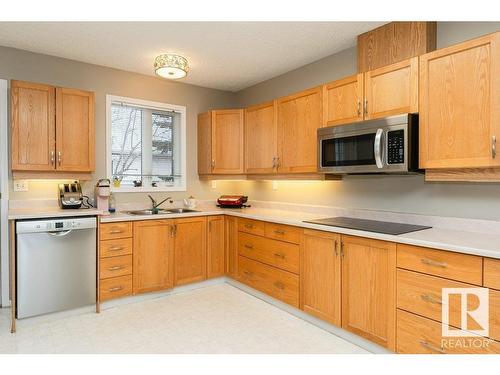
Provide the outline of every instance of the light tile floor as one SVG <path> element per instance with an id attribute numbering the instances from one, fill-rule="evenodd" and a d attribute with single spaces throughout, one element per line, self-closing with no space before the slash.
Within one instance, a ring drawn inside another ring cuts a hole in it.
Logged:
<path id="1" fill-rule="evenodd" d="M 85 313 L 75 316 L 68 316 L 48 322 L 20 322 L 17 334 L 9 334 L 9 309 L 3 309 L 0 313 L 0 353 L 264 353 L 367 353 L 365 350 L 242 291 L 227 284 L 223 284 L 104 310 L 101 314 Z"/>

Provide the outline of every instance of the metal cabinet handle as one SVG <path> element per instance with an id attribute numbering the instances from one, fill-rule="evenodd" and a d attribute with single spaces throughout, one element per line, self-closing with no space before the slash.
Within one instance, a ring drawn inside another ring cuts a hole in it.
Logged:
<path id="1" fill-rule="evenodd" d="M 491 150 L 493 160 L 495 157 L 496 159 L 496 136 L 492 136 L 492 148 Z"/>
<path id="2" fill-rule="evenodd" d="M 381 143 L 382 144 L 383 129 L 379 128 L 376 133 L 374 143 L 374 152 L 375 160 L 377 168 L 383 168 L 382 153 Z"/>
<path id="3" fill-rule="evenodd" d="M 53 167 L 55 163 L 55 152 L 53 149 L 50 153 L 50 162 Z"/>
<path id="4" fill-rule="evenodd" d="M 112 247 L 107 250 L 111 251 L 119 251 L 124 249 L 124 247 L 122 246 L 114 246 L 116 247 Z"/>
<path id="5" fill-rule="evenodd" d="M 368 113 L 368 101 L 366 98 L 364 101 L 364 114 L 367 115 Z"/>
<path id="6" fill-rule="evenodd" d="M 277 157 L 273 157 L 272 162 L 272 168 L 275 169 L 277 167 L 276 158 Z"/>
<path id="7" fill-rule="evenodd" d="M 277 281 L 279 282 L 275 282 L 273 285 L 277 288 L 281 290 L 284 290 L 285 289 L 285 285 L 281 282 Z"/>
<path id="8" fill-rule="evenodd" d="M 335 240 L 334 245 L 334 251 L 336 256 L 340 255 L 339 254 L 338 249 L 338 240 Z"/>
<path id="9" fill-rule="evenodd" d="M 343 259 L 344 255 L 344 241 L 341 241 L 340 244 L 340 255 Z"/>
<path id="10" fill-rule="evenodd" d="M 110 292 L 114 292 L 123 290 L 124 288 L 120 286 L 121 287 L 114 287 L 107 290 Z"/>
<path id="11" fill-rule="evenodd" d="M 251 277 L 252 275 L 253 277 L 253 273 L 249 271 L 245 270 L 242 272 L 246 275 Z"/>
<path id="12" fill-rule="evenodd" d="M 277 229 L 273 231 L 275 232 L 273 233 L 281 235 L 285 235 L 285 231 Z"/>
<path id="13" fill-rule="evenodd" d="M 278 155 L 276 158 L 276 168 L 279 168 L 280 166 L 280 158 Z"/>
<path id="14" fill-rule="evenodd" d="M 62 160 L 62 152 L 60 151 L 58 151 L 58 165 L 61 166 Z"/>
<path id="15" fill-rule="evenodd" d="M 358 98 L 357 103 L 357 115 L 360 116 L 361 114 L 361 102 Z"/>
<path id="16" fill-rule="evenodd" d="M 279 258 L 284 259 L 286 258 L 285 254 L 281 253 L 274 253 L 273 255 Z"/>
<path id="17" fill-rule="evenodd" d="M 253 229 L 255 227 L 251 224 L 245 224 L 245 226 L 244 224 L 245 228 L 249 229 Z"/>
<path id="18" fill-rule="evenodd" d="M 110 232 L 110 234 L 116 234 L 124 232 L 122 231 L 124 230 L 117 228 L 119 229 L 112 229 Z"/>
<path id="19" fill-rule="evenodd" d="M 125 268 L 125 266 L 114 266 L 107 269 L 110 271 L 116 271 L 121 270 Z"/>
<path id="20" fill-rule="evenodd" d="M 170 233 L 171 237 L 175 237 L 176 235 L 177 229 L 177 225 L 175 224 L 173 225 L 171 225 L 170 228 Z"/>
<path id="21" fill-rule="evenodd" d="M 216 164 L 215 159 L 212 159 L 211 164 L 211 168 L 214 169 Z"/>
<path id="22" fill-rule="evenodd" d="M 442 305 L 442 302 L 435 298 L 433 295 L 429 294 L 422 294 L 420 297 L 423 301 L 435 304 Z"/>
<path id="23" fill-rule="evenodd" d="M 245 244 L 244 247 L 249 249 L 253 249 L 253 245 L 247 244 Z"/>
<path id="24" fill-rule="evenodd" d="M 447 267 L 447 263 L 443 262 L 439 262 L 429 259 L 425 258 L 421 258 L 421 263 L 425 264 L 426 265 L 438 267 L 445 268 Z"/>
<path id="25" fill-rule="evenodd" d="M 437 353 L 445 354 L 445 351 L 441 348 L 439 348 L 430 344 L 426 341 L 424 340 L 422 340 L 419 342 L 421 346 L 432 351 L 439 352 Z"/>

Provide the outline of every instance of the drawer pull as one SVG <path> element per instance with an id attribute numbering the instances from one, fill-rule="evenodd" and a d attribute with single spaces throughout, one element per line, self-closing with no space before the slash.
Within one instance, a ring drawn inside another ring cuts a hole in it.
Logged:
<path id="1" fill-rule="evenodd" d="M 426 265 L 438 267 L 445 268 L 447 267 L 447 263 L 443 262 L 439 262 L 429 259 L 425 258 L 421 258 L 421 262 Z"/>
<path id="2" fill-rule="evenodd" d="M 419 342 L 421 346 L 432 351 L 437 352 L 441 354 L 446 354 L 444 350 L 441 348 L 436 347 L 430 344 L 426 341 L 424 340 L 422 340 Z"/>
<path id="3" fill-rule="evenodd" d="M 274 256 L 278 257 L 282 259 L 285 259 L 285 255 L 281 253 L 274 253 Z"/>
<path id="4" fill-rule="evenodd" d="M 123 230 L 121 229 L 112 229 L 110 232 L 110 234 L 114 234 L 123 233 Z"/>
<path id="5" fill-rule="evenodd" d="M 442 302 L 437 299 L 433 296 L 429 294 L 423 294 L 420 296 L 423 301 L 435 304 L 442 305 Z"/>
<path id="6" fill-rule="evenodd" d="M 107 269 L 110 271 L 116 271 L 121 270 L 125 268 L 125 266 L 114 266 Z"/>
<path id="7" fill-rule="evenodd" d="M 124 249 L 124 247 L 122 246 L 115 246 L 108 249 L 110 251 L 119 251 Z"/>
<path id="8" fill-rule="evenodd" d="M 245 226 L 244 224 L 245 228 L 249 229 L 253 229 L 255 227 L 251 224 L 245 224 Z"/>
<path id="9" fill-rule="evenodd" d="M 273 231 L 275 232 L 273 233 L 281 235 L 285 235 L 285 231 L 277 229 Z"/>
<path id="10" fill-rule="evenodd" d="M 118 286 L 120 287 L 114 287 L 107 290 L 110 292 L 115 292 L 120 291 L 124 289 L 122 286 Z"/>
<path id="11" fill-rule="evenodd" d="M 274 286 L 277 288 L 281 290 L 284 290 L 285 289 L 285 285 L 281 282 L 276 282 L 275 281 Z"/>
<path id="12" fill-rule="evenodd" d="M 242 272 L 246 275 L 251 277 L 252 275 L 253 277 L 253 273 L 247 270 L 245 270 Z"/>
<path id="13" fill-rule="evenodd" d="M 244 247 L 249 249 L 253 249 L 253 245 L 247 244 L 245 244 Z"/>

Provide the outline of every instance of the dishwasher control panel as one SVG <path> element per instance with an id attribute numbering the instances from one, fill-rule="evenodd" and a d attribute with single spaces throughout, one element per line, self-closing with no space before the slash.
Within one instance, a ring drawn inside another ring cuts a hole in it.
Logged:
<path id="1" fill-rule="evenodd" d="M 19 233 L 53 232 L 81 229 L 96 228 L 96 217 L 77 217 L 75 218 L 68 218 L 41 220 L 32 221 L 34 220 L 17 221 L 16 225 L 16 232 Z"/>

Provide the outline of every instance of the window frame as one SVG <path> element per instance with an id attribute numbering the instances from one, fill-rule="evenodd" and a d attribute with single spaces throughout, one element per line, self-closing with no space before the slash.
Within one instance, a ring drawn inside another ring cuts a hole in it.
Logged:
<path id="1" fill-rule="evenodd" d="M 186 144 L 187 146 L 186 131 L 186 107 L 183 106 L 146 100 L 107 94 L 106 97 L 106 162 L 106 174 L 111 182 L 111 191 L 115 193 L 146 192 L 183 192 L 187 191 L 187 176 L 186 169 L 187 161 L 186 159 L 187 155 Z M 161 186 L 157 187 L 147 186 L 135 187 L 127 186 L 113 187 L 112 162 L 112 114 L 111 107 L 113 102 L 121 102 L 121 103 L 155 110 L 176 112 L 180 114 L 180 159 L 180 164 L 181 177 L 175 186 Z"/>

